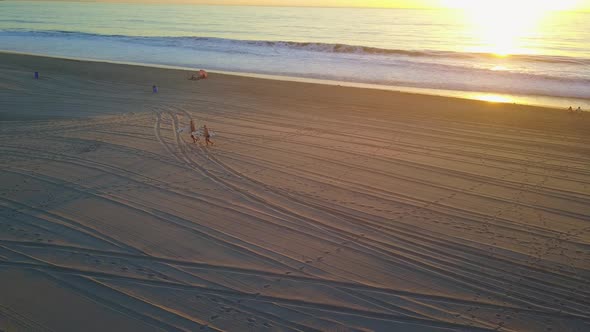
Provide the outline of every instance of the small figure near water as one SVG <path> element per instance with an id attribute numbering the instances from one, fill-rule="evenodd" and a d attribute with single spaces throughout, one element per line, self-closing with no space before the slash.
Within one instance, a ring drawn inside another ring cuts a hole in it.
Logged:
<path id="1" fill-rule="evenodd" d="M 194 81 L 208 78 L 208 73 L 204 70 L 201 69 L 197 74 L 195 74 L 193 73 L 189 79 L 190 80 L 196 80 Z"/>
<path id="2" fill-rule="evenodd" d="M 35 71 L 34 74 L 34 78 L 38 80 L 39 78 L 39 72 Z"/>
<path id="3" fill-rule="evenodd" d="M 152 89 L 153 93 L 157 93 L 158 91 L 158 87 L 154 84 L 152 87 Z"/>
<path id="4" fill-rule="evenodd" d="M 580 105 L 579 107 L 578 105 L 577 109 L 574 110 L 571 105 L 567 110 L 567 111 L 569 114 L 580 115 L 580 116 L 584 115 L 582 110 Z"/>

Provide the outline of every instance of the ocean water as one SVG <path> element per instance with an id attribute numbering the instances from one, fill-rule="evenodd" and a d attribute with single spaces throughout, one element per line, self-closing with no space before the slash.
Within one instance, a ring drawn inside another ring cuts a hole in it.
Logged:
<path id="1" fill-rule="evenodd" d="M 546 13 L 525 24 L 514 24 L 510 17 L 481 23 L 464 11 L 444 10 L 261 7 L 241 7 L 219 6 L 0 1 L 0 50 L 67 57 L 208 69 L 213 70 L 305 78 L 428 91 L 441 91 L 443 95 L 490 96 L 489 100 L 512 101 L 524 96 L 539 103 L 564 106 L 571 101 L 590 106 L 590 13 L 574 12 L 560 12 Z"/>

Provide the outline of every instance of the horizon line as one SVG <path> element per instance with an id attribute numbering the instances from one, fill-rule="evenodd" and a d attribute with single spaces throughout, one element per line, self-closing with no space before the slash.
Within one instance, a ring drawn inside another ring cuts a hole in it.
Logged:
<path id="1" fill-rule="evenodd" d="M 87 0 L 0 0 L 0 2 L 44 2 L 67 3 L 97 3 L 118 4 L 165 5 L 177 5 L 200 6 L 225 7 L 249 7 L 286 8 L 316 8 L 335 9 L 339 8 L 348 9 L 397 9 L 420 10 L 456 10 L 460 11 L 464 9 L 453 7 L 405 7 L 401 6 L 397 7 L 363 6 L 340 6 L 288 5 L 267 5 L 245 4 L 224 4 L 202 3 L 195 3 L 177 2 L 173 1 L 167 2 L 160 0 L 156 2 L 119 1 Z M 567 12 L 590 13 L 590 8 L 586 9 L 573 9 L 551 10 L 554 12 Z"/>

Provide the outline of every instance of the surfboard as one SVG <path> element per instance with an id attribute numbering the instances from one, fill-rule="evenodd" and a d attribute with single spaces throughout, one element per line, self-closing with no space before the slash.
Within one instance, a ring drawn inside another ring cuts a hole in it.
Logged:
<path id="1" fill-rule="evenodd" d="M 177 129 L 177 133 L 180 133 L 178 134 L 185 132 L 185 131 L 189 131 L 189 127 L 187 126 L 180 128 Z"/>
<path id="2" fill-rule="evenodd" d="M 204 131 L 201 129 L 200 129 L 193 132 L 192 131 L 192 135 L 202 137 L 204 137 Z M 209 130 L 209 133 L 211 137 L 215 137 L 216 135 L 215 131 Z"/>

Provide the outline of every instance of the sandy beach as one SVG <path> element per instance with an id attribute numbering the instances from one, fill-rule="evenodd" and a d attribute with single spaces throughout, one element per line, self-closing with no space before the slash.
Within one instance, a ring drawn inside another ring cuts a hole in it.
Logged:
<path id="1" fill-rule="evenodd" d="M 67 60 L 0 53 L 0 331 L 571 331 L 590 331 L 590 114 L 573 115 L 561 110 L 374 90 L 211 74 L 208 80 L 189 81 L 189 71 Z M 194 143 L 184 129 L 192 120 L 215 131 L 214 146 Z"/>

